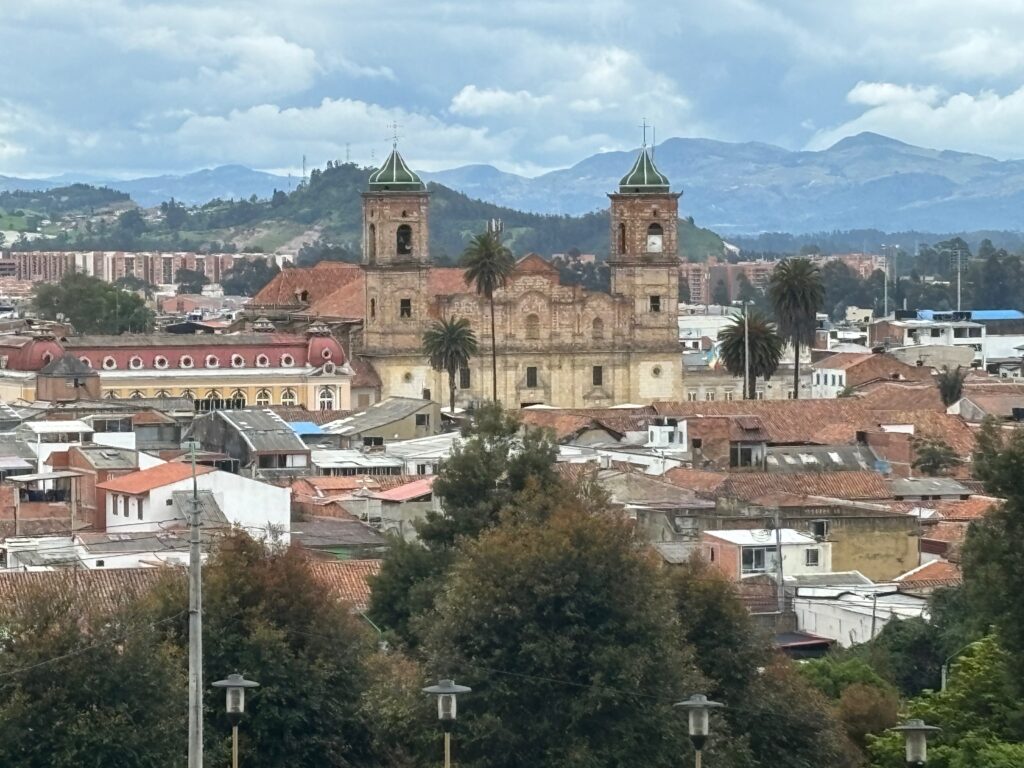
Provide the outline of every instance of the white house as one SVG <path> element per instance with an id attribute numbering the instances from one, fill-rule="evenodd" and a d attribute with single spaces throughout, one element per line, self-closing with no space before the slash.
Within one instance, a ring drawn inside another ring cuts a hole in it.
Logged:
<path id="1" fill-rule="evenodd" d="M 185 526 L 193 487 L 192 470 L 190 463 L 170 462 L 96 484 L 97 488 L 106 491 L 106 524 L 108 533 L 159 532 L 174 526 Z M 290 489 L 273 486 L 253 479 L 198 465 L 195 469 L 195 483 L 200 493 L 204 516 L 223 517 L 223 523 L 243 528 L 254 537 L 273 537 L 285 544 L 289 542 L 290 518 Z"/>
<path id="2" fill-rule="evenodd" d="M 895 585 L 866 585 L 861 586 L 811 587 L 797 587 L 793 605 L 800 630 L 831 639 L 844 647 L 865 642 L 876 636 L 890 620 L 917 617 L 928 619 L 926 598 L 901 593 Z"/>

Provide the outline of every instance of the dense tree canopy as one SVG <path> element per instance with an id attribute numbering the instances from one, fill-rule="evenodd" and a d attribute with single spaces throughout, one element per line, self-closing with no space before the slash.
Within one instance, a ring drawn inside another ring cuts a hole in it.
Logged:
<path id="1" fill-rule="evenodd" d="M 269 263 L 267 258 L 262 257 L 257 258 L 246 258 L 238 260 L 233 267 L 222 275 L 221 282 L 222 289 L 226 295 L 247 296 L 253 296 L 269 283 L 280 271 L 278 265 Z"/>
<path id="2" fill-rule="evenodd" d="M 62 317 L 71 323 L 79 333 L 118 334 L 128 332 L 144 332 L 152 328 L 153 314 L 145 305 L 145 301 L 135 293 L 127 291 L 99 279 L 80 273 L 73 272 L 65 275 L 58 284 L 41 283 L 36 285 L 33 300 L 33 308 L 44 319 L 55 320 Z"/>

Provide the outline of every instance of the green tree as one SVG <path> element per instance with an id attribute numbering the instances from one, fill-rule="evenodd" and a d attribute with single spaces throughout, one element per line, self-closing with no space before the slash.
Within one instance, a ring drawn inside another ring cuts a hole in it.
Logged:
<path id="1" fill-rule="evenodd" d="M 117 228 L 119 236 L 126 241 L 133 242 L 146 232 L 146 224 L 141 212 L 138 208 L 132 208 L 121 213 L 118 218 Z"/>
<path id="2" fill-rule="evenodd" d="M 954 370 L 950 370 L 947 366 L 943 366 L 943 370 L 936 375 L 936 382 L 943 404 L 948 407 L 959 401 L 962 396 L 964 384 L 967 375 L 967 371 L 958 365 Z"/>
<path id="3" fill-rule="evenodd" d="M 181 648 L 164 640 L 161 630 L 172 622 L 185 620 L 184 610 L 164 617 L 162 626 L 151 621 L 125 594 L 113 596 L 118 602 L 113 612 L 98 610 L 98 597 L 71 574 L 54 574 L 45 586 L 29 589 L 17 599 L 0 604 L 0 765 L 10 768 L 69 768 L 88 765 L 115 765 L 127 768 L 158 768 L 179 763 L 186 736 L 183 704 L 187 697 Z"/>
<path id="4" fill-rule="evenodd" d="M 254 258 L 252 259 L 241 259 L 229 270 L 224 273 L 221 280 L 221 285 L 225 295 L 254 296 L 274 278 L 280 271 L 278 266 L 269 262 L 267 258 Z"/>
<path id="5" fill-rule="evenodd" d="M 141 292 L 147 299 L 152 298 L 156 289 L 156 286 L 134 275 L 126 275 L 114 281 L 114 285 L 127 291 L 137 292 Z"/>
<path id="6" fill-rule="evenodd" d="M 175 281 L 178 285 L 178 294 L 201 294 L 203 286 L 209 284 L 209 280 L 204 273 L 199 271 L 181 267 L 176 272 L 174 277 Z"/>
<path id="7" fill-rule="evenodd" d="M 188 210 L 172 198 L 171 201 L 160 203 L 160 210 L 167 228 L 172 231 L 178 231 L 188 222 Z"/>
<path id="8" fill-rule="evenodd" d="M 472 357 L 476 355 L 478 348 L 477 340 L 469 320 L 465 318 L 442 318 L 436 321 L 423 333 L 423 347 L 431 366 L 434 370 L 448 373 L 450 400 L 450 414 L 454 415 L 456 399 L 456 377 L 462 368 L 467 368 Z"/>
<path id="9" fill-rule="evenodd" d="M 465 282 L 475 287 L 477 293 L 486 297 L 490 305 L 491 327 L 492 381 L 492 399 L 497 402 L 497 357 L 495 317 L 494 292 L 505 285 L 507 278 L 514 266 L 514 259 L 510 250 L 501 243 L 500 235 L 495 232 L 487 232 L 475 236 L 462 255 L 461 264 L 465 270 Z"/>
<path id="10" fill-rule="evenodd" d="M 89 334 L 119 334 L 127 332 L 143 332 L 152 327 L 153 313 L 145 305 L 145 301 L 138 295 L 93 277 L 75 272 L 68 273 L 56 284 L 36 284 L 32 305 L 41 318 L 55 320 L 62 317 L 71 323 L 78 332 Z"/>
<path id="11" fill-rule="evenodd" d="M 675 767 L 689 750 L 683 719 L 671 703 L 703 684 L 692 657 L 676 631 L 671 598 L 654 561 L 639 554 L 627 522 L 605 514 L 592 516 L 577 505 L 558 509 L 547 523 L 500 526 L 469 545 L 455 564 L 427 645 L 429 665 L 439 676 L 453 674 L 475 689 L 459 722 L 460 763 L 471 768 L 501 768 L 526 765 L 567 766 L 637 765 Z M 711 755 L 729 743 L 726 725 L 719 721 L 712 731 Z"/>
<path id="12" fill-rule="evenodd" d="M 759 377 L 765 380 L 770 379 L 777 369 L 783 352 L 784 342 L 766 316 L 755 310 L 747 308 L 748 314 L 746 328 L 742 316 L 734 316 L 732 324 L 719 331 L 720 352 L 721 358 L 727 370 L 734 376 L 741 377 L 745 375 L 746 344 L 744 336 L 749 336 L 750 361 L 750 378 L 743 398 L 754 399 L 756 395 L 756 381 Z"/>
<path id="13" fill-rule="evenodd" d="M 777 265 L 773 272 L 770 285 L 770 293 L 781 335 L 794 346 L 794 374 L 793 387 L 794 399 L 799 398 L 800 384 L 800 370 L 799 359 L 801 346 L 813 344 L 816 325 L 816 314 L 824 302 L 824 290 L 820 269 L 809 260 L 801 258 L 790 258 Z"/>
<path id="14" fill-rule="evenodd" d="M 962 462 L 950 445 L 940 439 L 919 438 L 914 440 L 912 444 L 915 451 L 915 457 L 912 463 L 913 468 L 929 476 L 937 476 L 946 474 Z"/>
<path id="15" fill-rule="evenodd" d="M 368 625 L 330 595 L 312 577 L 306 557 L 299 548 L 271 548 L 239 531 L 225 536 L 204 571 L 204 679 L 212 682 L 235 670 L 261 683 L 247 709 L 244 730 L 246 765 L 255 768 L 284 768 L 292 766 L 333 766 L 337 768 L 373 764 L 373 735 L 361 707 L 362 694 L 372 686 L 366 660 L 373 654 L 375 637 Z M 208 695 L 204 736 L 211 765 L 226 758 L 230 728 L 218 696 Z M 154 612 L 160 619 L 181 613 L 187 605 L 186 581 L 180 577 L 164 581 L 153 593 Z M 168 625 L 167 638 L 183 651 L 187 648 L 187 617 Z M 179 703 L 175 719 L 181 719 L 184 711 Z"/>

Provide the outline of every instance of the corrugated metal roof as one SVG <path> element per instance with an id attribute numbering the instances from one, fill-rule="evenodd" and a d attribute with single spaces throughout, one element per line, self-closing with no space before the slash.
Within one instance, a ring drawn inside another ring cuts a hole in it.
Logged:
<path id="1" fill-rule="evenodd" d="M 241 409 L 237 410 L 221 410 L 198 418 L 220 418 L 231 424 L 254 450 L 270 452 L 302 452 L 308 449 L 290 426 L 274 412 L 268 409 Z"/>

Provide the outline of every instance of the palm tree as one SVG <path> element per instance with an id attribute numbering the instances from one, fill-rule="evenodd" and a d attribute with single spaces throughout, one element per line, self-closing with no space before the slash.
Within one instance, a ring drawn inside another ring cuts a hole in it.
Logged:
<path id="1" fill-rule="evenodd" d="M 948 407 L 960 400 L 963 394 L 963 386 L 968 372 L 959 366 L 955 369 L 951 370 L 945 365 L 941 372 L 936 375 L 936 382 L 943 404 Z"/>
<path id="2" fill-rule="evenodd" d="M 507 278 L 514 266 L 514 259 L 510 250 L 502 244 L 498 233 L 491 231 L 475 236 L 462 255 L 461 263 L 465 270 L 465 281 L 467 285 L 473 285 L 478 293 L 486 297 L 490 305 L 491 325 L 492 381 L 492 399 L 497 403 L 497 378 L 494 291 L 505 285 Z"/>
<path id="3" fill-rule="evenodd" d="M 750 378 L 744 395 L 744 399 L 755 399 L 755 383 L 758 376 L 767 381 L 777 369 L 782 355 L 784 343 L 774 326 L 765 315 L 756 310 L 750 310 L 748 316 L 745 330 L 743 317 L 739 315 L 734 316 L 732 324 L 719 331 L 720 356 L 727 370 L 734 376 L 741 377 L 745 376 L 745 332 L 749 337 L 750 361 Z"/>
<path id="4" fill-rule="evenodd" d="M 423 334 L 423 347 L 433 370 L 448 372 L 450 395 L 450 413 L 454 416 L 456 396 L 456 376 L 459 370 L 468 366 L 470 358 L 476 354 L 478 347 L 476 337 L 467 318 L 442 319 L 434 322 Z"/>
<path id="5" fill-rule="evenodd" d="M 791 258 L 781 262 L 773 272 L 769 289 L 780 334 L 792 344 L 794 349 L 794 374 L 793 399 L 799 398 L 800 380 L 799 358 L 801 345 L 813 344 L 816 325 L 816 314 L 824 302 L 824 288 L 820 269 L 805 258 Z"/>

